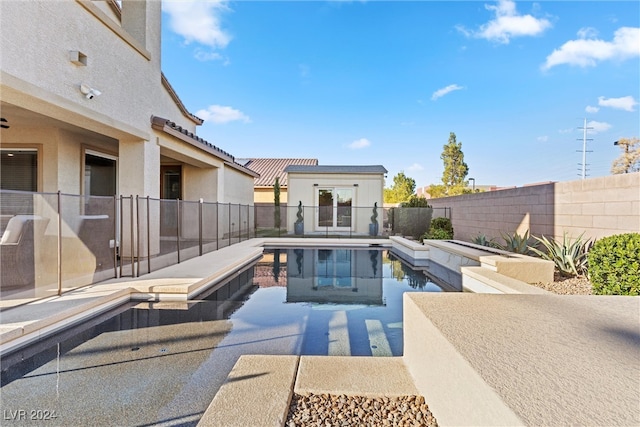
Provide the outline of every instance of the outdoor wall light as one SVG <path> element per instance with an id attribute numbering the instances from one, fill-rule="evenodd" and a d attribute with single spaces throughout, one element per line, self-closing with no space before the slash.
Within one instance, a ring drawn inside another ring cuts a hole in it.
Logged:
<path id="1" fill-rule="evenodd" d="M 355 187 L 358 187 L 359 185 L 360 184 L 356 183 L 352 185 Z"/>
<path id="2" fill-rule="evenodd" d="M 7 123 L 9 122 L 4 118 L 0 118 L 0 122 L 3 122 L 0 124 L 0 128 L 7 129 L 10 127 Z"/>
<path id="3" fill-rule="evenodd" d="M 313 185 L 314 187 L 318 187 L 319 184 L 314 183 Z"/>
<path id="4" fill-rule="evenodd" d="M 101 95 L 101 93 L 99 90 L 95 89 L 84 83 L 83 82 L 80 86 L 80 92 L 84 94 L 86 98 L 90 100 L 97 96 Z"/>

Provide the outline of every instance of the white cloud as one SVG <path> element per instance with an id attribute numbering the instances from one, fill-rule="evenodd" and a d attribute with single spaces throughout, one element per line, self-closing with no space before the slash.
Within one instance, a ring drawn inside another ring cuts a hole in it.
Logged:
<path id="1" fill-rule="evenodd" d="M 611 108 L 625 110 L 633 113 L 635 105 L 638 105 L 638 103 L 632 96 L 628 96 L 617 98 L 606 98 L 602 96 L 598 98 L 598 105 Z"/>
<path id="2" fill-rule="evenodd" d="M 439 89 L 432 94 L 431 100 L 436 100 L 441 97 L 453 91 L 459 90 L 463 89 L 463 87 L 456 84 L 452 84 L 440 89 Z"/>
<path id="3" fill-rule="evenodd" d="M 353 150 L 365 148 L 370 146 L 371 142 L 367 139 L 366 138 L 362 138 L 351 142 L 347 147 Z"/>
<path id="4" fill-rule="evenodd" d="M 408 167 L 408 170 L 411 171 L 420 171 L 424 170 L 424 167 L 421 165 L 417 163 L 413 163 L 412 165 Z"/>
<path id="5" fill-rule="evenodd" d="M 565 64 L 583 67 L 591 66 L 595 66 L 598 62 L 608 60 L 615 60 L 620 61 L 634 57 L 640 56 L 640 27 L 636 28 L 632 27 L 622 27 L 615 31 L 613 41 L 608 41 L 592 38 L 580 38 L 576 40 L 571 40 L 563 44 L 560 48 L 556 49 L 546 58 L 546 62 L 542 66 L 542 70 L 547 70 L 557 65 Z M 582 30 L 578 32 L 578 36 L 585 36 L 585 32 Z"/>
<path id="6" fill-rule="evenodd" d="M 511 0 L 499 0 L 497 5 L 485 5 L 485 9 L 495 12 L 495 18 L 484 24 L 477 31 L 469 30 L 460 25 L 456 27 L 459 31 L 469 37 L 483 38 L 492 41 L 505 44 L 509 44 L 511 37 L 530 36 L 535 36 L 540 34 L 553 25 L 549 20 L 542 18 L 537 18 L 529 14 L 525 15 L 520 15 L 516 10 L 515 2 Z"/>
<path id="7" fill-rule="evenodd" d="M 585 109 L 586 112 L 589 113 L 596 113 L 600 110 L 599 109 L 598 107 L 591 106 L 587 106 Z"/>
<path id="8" fill-rule="evenodd" d="M 600 132 L 604 132 L 608 130 L 612 127 L 609 123 L 603 122 L 591 121 L 587 123 L 587 127 L 593 129 L 590 129 L 591 132 L 596 133 Z"/>
<path id="9" fill-rule="evenodd" d="M 565 129 L 561 129 L 557 131 L 561 134 L 565 134 L 570 133 L 574 131 L 574 128 L 569 128 Z"/>
<path id="10" fill-rule="evenodd" d="M 214 49 L 219 48 L 225 48 L 231 40 L 231 36 L 221 28 L 220 17 L 222 12 L 229 10 L 226 0 L 213 0 L 179 1 L 166 0 L 162 2 L 162 10 L 169 15 L 169 28 L 174 32 L 183 37 L 186 44 L 194 42 L 207 46 Z"/>
<path id="11" fill-rule="evenodd" d="M 213 61 L 222 61 L 225 66 L 229 65 L 230 62 L 228 58 L 220 54 L 220 53 L 199 48 L 194 49 L 194 57 L 198 60 L 202 62 Z"/>
<path id="12" fill-rule="evenodd" d="M 542 142 L 547 142 L 549 138 L 549 137 L 545 135 L 546 136 L 541 136 L 537 137 L 537 141 Z"/>
<path id="13" fill-rule="evenodd" d="M 250 118 L 240 111 L 228 106 L 212 105 L 206 109 L 198 110 L 195 114 L 206 121 L 210 121 L 216 124 L 223 124 L 235 121 L 242 121 L 249 124 L 251 122 Z"/>
<path id="14" fill-rule="evenodd" d="M 582 27 L 577 33 L 577 34 L 580 39 L 593 39 L 598 36 L 598 31 L 594 28 L 590 27 Z"/>

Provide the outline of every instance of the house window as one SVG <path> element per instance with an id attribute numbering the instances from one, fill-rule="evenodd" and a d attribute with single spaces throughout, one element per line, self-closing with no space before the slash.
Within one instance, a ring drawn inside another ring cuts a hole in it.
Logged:
<path id="1" fill-rule="evenodd" d="M 37 149 L 6 149 L 4 148 L 0 150 L 1 161 L 0 168 L 0 189 L 37 192 L 37 177 L 38 171 L 37 156 Z"/>
<path id="2" fill-rule="evenodd" d="M 352 224 L 352 214 L 353 188 L 319 188 L 317 192 L 317 223 L 319 228 L 351 228 Z"/>
<path id="3" fill-rule="evenodd" d="M 113 196 L 117 194 L 117 157 L 89 150 L 85 150 L 84 169 L 84 194 L 92 196 Z"/>
<path id="4" fill-rule="evenodd" d="M 170 166 L 163 165 L 161 168 L 161 199 L 169 199 L 173 200 L 178 199 L 182 199 L 182 169 L 180 165 Z"/>
<path id="5" fill-rule="evenodd" d="M 173 201 L 177 199 L 182 199 L 182 167 L 179 165 L 161 165 L 160 199 L 163 199 L 160 206 L 161 236 L 175 236 L 178 230 L 178 210 L 179 204 Z"/>

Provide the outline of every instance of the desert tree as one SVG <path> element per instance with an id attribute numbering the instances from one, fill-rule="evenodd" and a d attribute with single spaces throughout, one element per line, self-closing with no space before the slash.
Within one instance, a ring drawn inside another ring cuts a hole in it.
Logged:
<path id="1" fill-rule="evenodd" d="M 636 137 L 632 138 L 622 138 L 614 144 L 619 146 L 622 152 L 619 157 L 614 160 L 612 164 L 611 171 L 612 174 L 620 174 L 640 171 L 640 139 Z"/>
<path id="2" fill-rule="evenodd" d="M 468 183 L 465 179 L 468 174 L 468 166 L 464 160 L 464 154 L 462 150 L 462 143 L 458 142 L 454 132 L 450 132 L 448 143 L 443 146 L 443 151 L 440 157 L 442 158 L 444 168 L 441 180 L 443 184 L 432 184 L 429 188 L 429 193 L 432 198 L 444 197 L 462 194 L 471 193 L 471 191 L 468 187 Z"/>
<path id="3" fill-rule="evenodd" d="M 414 179 L 407 176 L 402 171 L 393 177 L 393 185 L 389 188 L 384 188 L 384 202 L 389 203 L 399 203 L 408 201 L 415 192 L 416 184 Z"/>

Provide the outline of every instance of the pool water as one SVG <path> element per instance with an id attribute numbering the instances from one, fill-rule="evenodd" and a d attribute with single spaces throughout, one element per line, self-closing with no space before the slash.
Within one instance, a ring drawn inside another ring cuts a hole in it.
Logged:
<path id="1" fill-rule="evenodd" d="M 195 425 L 239 357 L 244 354 L 344 355 L 385 357 L 402 355 L 402 293 L 407 292 L 443 291 L 420 271 L 415 271 L 382 249 L 266 249 L 264 258 L 219 286 L 214 287 L 194 301 L 175 303 L 131 303 L 28 347 L 2 357 L 1 397 L 3 421 L 16 425 Z"/>

